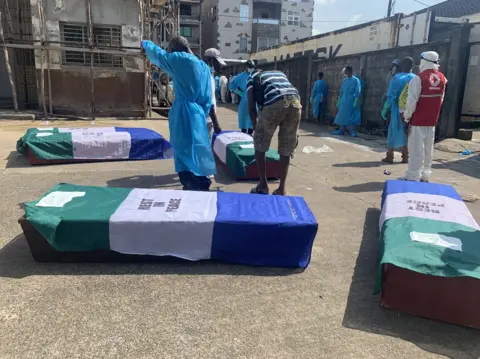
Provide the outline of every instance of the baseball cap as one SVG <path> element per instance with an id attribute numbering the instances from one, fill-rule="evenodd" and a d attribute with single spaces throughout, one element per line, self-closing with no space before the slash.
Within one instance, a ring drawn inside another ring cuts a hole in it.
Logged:
<path id="1" fill-rule="evenodd" d="M 221 56 L 221 54 L 219 50 L 215 48 L 210 48 L 206 50 L 205 51 L 204 56 L 207 57 L 215 58 L 222 66 L 227 66 L 226 62 L 224 60 Z"/>

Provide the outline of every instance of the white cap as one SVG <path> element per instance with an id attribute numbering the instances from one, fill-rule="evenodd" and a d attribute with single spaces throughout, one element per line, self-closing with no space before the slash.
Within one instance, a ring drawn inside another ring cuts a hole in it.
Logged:
<path id="1" fill-rule="evenodd" d="M 204 56 L 207 57 L 215 58 L 222 66 L 226 66 L 227 65 L 223 58 L 222 59 L 221 54 L 219 50 L 215 48 L 210 48 L 206 50 L 205 51 Z"/>
<path id="2" fill-rule="evenodd" d="M 421 55 L 421 59 L 436 64 L 440 63 L 439 62 L 439 55 L 437 52 L 431 51 L 426 51 L 428 52 L 423 52 Z"/>

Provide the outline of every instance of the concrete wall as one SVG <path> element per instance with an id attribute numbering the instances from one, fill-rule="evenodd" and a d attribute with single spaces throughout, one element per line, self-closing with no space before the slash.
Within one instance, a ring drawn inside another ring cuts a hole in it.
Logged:
<path id="1" fill-rule="evenodd" d="M 299 1 L 284 1 L 282 5 L 281 26 L 281 42 L 287 42 L 296 40 L 311 36 L 312 34 L 313 18 L 314 6 L 315 0 L 301 0 Z M 288 25 L 288 11 L 294 11 L 299 12 L 300 20 L 299 26 Z"/>
<path id="2" fill-rule="evenodd" d="M 98 112 L 107 115 L 131 115 L 136 114 L 143 109 L 143 87 L 144 69 L 142 57 L 123 56 L 123 68 L 94 68 L 95 105 Z M 52 96 L 52 103 L 55 111 L 83 114 L 90 112 L 90 73 L 88 67 L 80 66 L 62 66 L 62 51 L 52 50 L 49 54 L 50 60 Z M 101 1 L 92 1 L 92 16 L 94 25 L 108 25 L 121 26 L 121 45 L 125 47 L 139 47 L 141 38 L 139 16 L 139 6 L 137 0 L 103 0 Z M 84 0 L 44 0 L 44 10 L 47 34 L 49 41 L 61 41 L 60 22 L 87 24 L 87 14 Z M 33 38 L 38 41 L 41 39 L 41 27 L 37 0 L 30 0 L 32 9 Z M 41 50 L 35 50 L 35 62 L 39 79 L 41 66 Z M 44 56 L 44 70 L 47 75 L 47 56 Z"/>

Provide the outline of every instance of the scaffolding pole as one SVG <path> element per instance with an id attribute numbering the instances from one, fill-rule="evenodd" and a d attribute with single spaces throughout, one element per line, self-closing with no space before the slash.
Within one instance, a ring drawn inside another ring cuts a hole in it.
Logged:
<path id="1" fill-rule="evenodd" d="M 46 48 L 47 70 L 48 89 L 48 93 L 49 113 L 52 114 L 53 112 L 53 108 L 52 101 L 53 103 L 52 95 L 51 82 L 51 78 L 50 49 Z M 44 15 L 43 0 L 42 1 L 42 6 L 40 9 L 40 20 L 42 24 L 42 45 L 48 44 L 49 39 L 47 30 L 46 29 L 46 20 Z"/>
<path id="2" fill-rule="evenodd" d="M 93 52 L 90 56 L 90 72 L 91 94 L 91 117 L 92 121 L 95 121 L 95 107 L 94 84 L 94 71 L 93 67 L 94 63 L 94 55 Z M 93 50 L 93 24 L 92 17 L 91 0 L 86 0 L 87 15 L 88 27 L 88 40 L 89 48 Z"/>
<path id="3" fill-rule="evenodd" d="M 48 115 L 46 103 L 45 89 L 45 85 L 44 62 L 44 47 L 43 45 L 45 40 L 43 35 L 44 33 L 42 17 L 43 11 L 43 0 L 38 0 L 37 2 L 39 15 L 40 19 L 41 35 L 41 42 L 42 46 L 40 52 L 41 71 L 40 76 L 40 88 L 43 110 L 44 116 L 46 121 L 48 121 Z"/>
<path id="4" fill-rule="evenodd" d="M 12 70 L 10 64 L 8 50 L 6 46 L 3 30 L 2 18 L 2 14 L 0 11 L 0 41 L 1 41 L 3 45 L 4 53 L 6 68 L 9 78 L 11 90 L 12 92 L 13 103 L 15 112 L 18 112 L 18 105 L 16 89 L 14 81 L 13 76 Z"/>

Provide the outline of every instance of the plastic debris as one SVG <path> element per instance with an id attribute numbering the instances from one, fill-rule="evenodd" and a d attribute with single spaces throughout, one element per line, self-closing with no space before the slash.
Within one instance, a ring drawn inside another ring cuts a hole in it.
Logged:
<path id="1" fill-rule="evenodd" d="M 384 175 L 391 175 L 391 172 L 387 170 L 384 170 Z"/>
<path id="2" fill-rule="evenodd" d="M 305 146 L 302 151 L 304 153 L 308 153 L 306 154 L 313 153 L 324 153 L 333 152 L 333 150 L 329 147 L 327 145 L 323 145 L 319 148 L 316 148 L 312 146 Z"/>
<path id="3" fill-rule="evenodd" d="M 470 150 L 465 150 L 459 155 L 463 156 L 467 156 L 472 154 L 472 151 Z"/>

